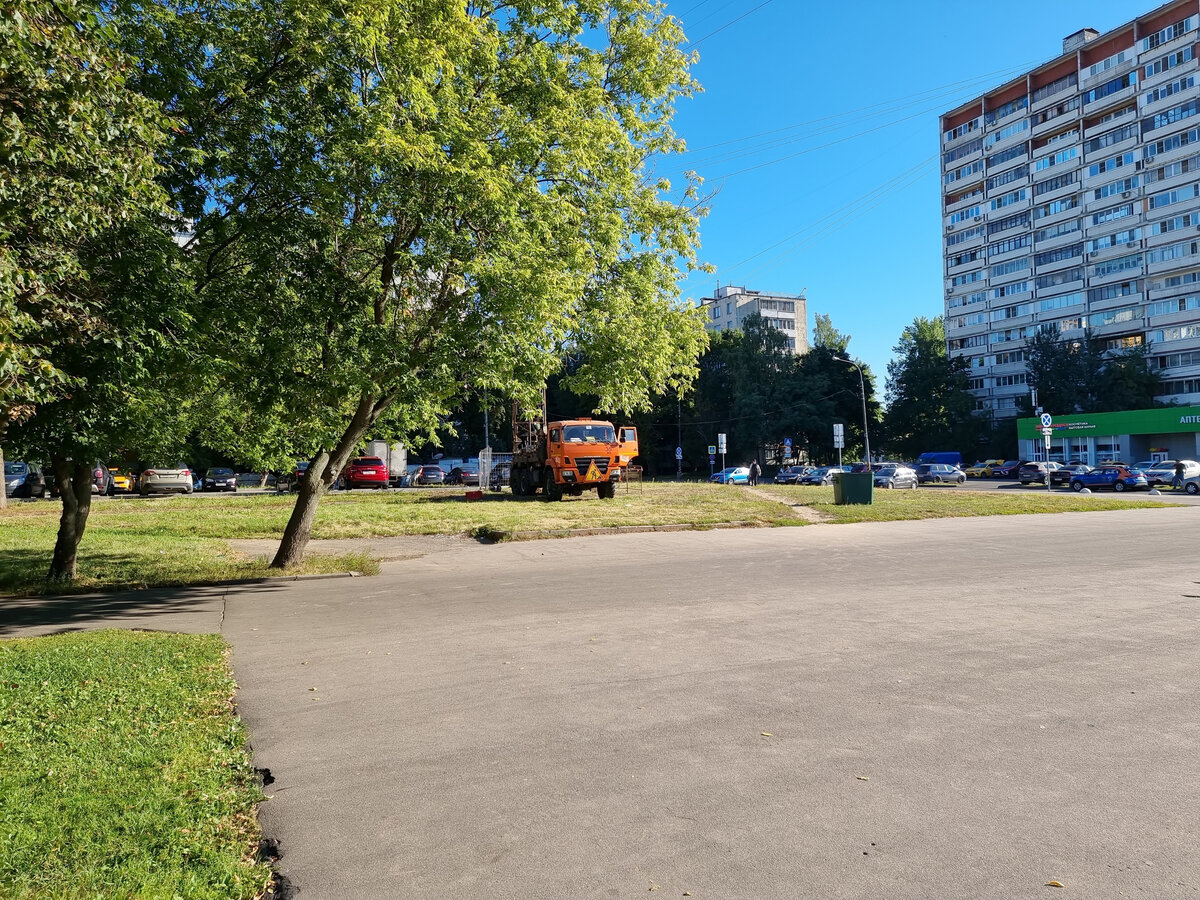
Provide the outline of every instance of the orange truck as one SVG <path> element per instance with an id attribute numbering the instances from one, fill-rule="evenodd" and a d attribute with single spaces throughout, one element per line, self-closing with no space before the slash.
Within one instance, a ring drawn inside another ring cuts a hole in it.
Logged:
<path id="1" fill-rule="evenodd" d="M 514 413 L 513 455 L 510 483 L 513 494 L 519 496 L 534 496 L 540 489 L 548 500 L 561 500 L 564 495 L 579 496 L 586 490 L 596 490 L 601 500 L 614 498 L 616 484 L 624 479 L 629 464 L 639 453 L 637 431 L 633 426 L 614 427 L 610 422 L 586 418 L 549 422 L 541 421 L 520 421 Z"/>

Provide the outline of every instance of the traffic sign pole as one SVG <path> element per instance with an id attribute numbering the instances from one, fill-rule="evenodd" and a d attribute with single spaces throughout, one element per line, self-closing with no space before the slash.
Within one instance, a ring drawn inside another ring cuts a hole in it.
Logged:
<path id="1" fill-rule="evenodd" d="M 1052 426 L 1053 419 L 1050 413 L 1043 412 L 1040 417 L 1045 446 L 1047 467 L 1046 474 L 1046 484 L 1048 492 L 1051 490 L 1051 482 L 1049 466 L 1050 458 L 1051 443 L 1053 431 Z"/>

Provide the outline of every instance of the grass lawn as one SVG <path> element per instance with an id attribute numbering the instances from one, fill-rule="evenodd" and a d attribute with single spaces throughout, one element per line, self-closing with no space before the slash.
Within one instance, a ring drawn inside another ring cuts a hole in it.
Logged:
<path id="1" fill-rule="evenodd" d="M 1054 513 L 1156 507 L 1178 507 L 1179 505 L 1148 498 L 1133 500 L 1113 495 L 1095 494 L 1087 495 L 1056 493 L 1033 489 L 982 491 L 958 490 L 950 488 L 929 487 L 916 490 L 874 490 L 872 505 L 834 505 L 833 487 L 770 485 L 761 489 L 785 502 L 811 507 L 832 523 L 1044 513 Z"/>
<path id="2" fill-rule="evenodd" d="M 232 709 L 233 683 L 220 637 L 106 631 L 0 642 L 0 896 L 11 898 L 253 898 L 263 890 L 271 873 L 268 866 L 254 859 L 259 834 L 254 811 L 262 796 L 245 748 L 245 732 Z"/>
<path id="3" fill-rule="evenodd" d="M 322 499 L 314 525 L 314 539 L 492 532 L 552 533 L 570 529 L 683 524 L 702 527 L 732 522 L 763 526 L 806 524 L 789 505 L 808 505 L 835 523 L 922 518 L 1072 511 L 1170 505 L 1143 500 L 1024 491 L 981 492 L 929 489 L 914 491 L 876 491 L 873 506 L 834 506 L 832 488 L 764 485 L 758 490 L 778 499 L 779 503 L 735 486 L 688 483 L 649 483 L 621 489 L 613 501 L 601 501 L 593 494 L 553 503 L 486 492 L 482 501 L 466 502 L 462 488 L 432 488 L 415 491 L 336 493 Z M 293 495 L 243 493 L 225 498 L 191 497 L 151 500 L 137 498 L 95 501 L 80 550 L 77 590 L 200 583 L 268 575 L 267 559 L 245 559 L 230 548 L 228 539 L 279 538 L 294 504 Z M 0 518 L 0 593 L 37 593 L 43 591 L 60 510 L 56 502 L 15 503 Z M 379 565 L 365 553 L 334 556 L 310 554 L 298 573 L 356 570 L 371 574 Z"/>

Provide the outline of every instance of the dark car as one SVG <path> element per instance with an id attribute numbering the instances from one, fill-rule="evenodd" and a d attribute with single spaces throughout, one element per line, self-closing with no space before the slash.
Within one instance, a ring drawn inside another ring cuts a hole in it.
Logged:
<path id="1" fill-rule="evenodd" d="M 501 461 L 492 466 L 489 476 L 489 482 L 488 486 L 490 490 L 497 492 L 501 491 L 504 486 L 510 484 L 511 470 L 511 463 L 507 461 Z"/>
<path id="2" fill-rule="evenodd" d="M 438 465 L 423 465 L 417 472 L 413 482 L 417 485 L 440 485 L 445 483 L 446 479 L 446 473 Z"/>
<path id="3" fill-rule="evenodd" d="M 341 486 L 345 488 L 368 487 L 383 489 L 389 487 L 389 471 L 387 466 L 380 457 L 359 457 L 350 462 L 342 474 L 340 481 Z"/>
<path id="4" fill-rule="evenodd" d="M 798 483 L 799 479 L 811 471 L 811 467 L 802 465 L 797 465 L 780 469 L 774 480 L 776 484 L 794 484 Z"/>
<path id="5" fill-rule="evenodd" d="M 1083 475 L 1092 471 L 1091 467 L 1084 464 L 1073 464 L 1064 466 L 1049 472 L 1050 486 L 1064 486 L 1069 485 L 1073 477 L 1077 475 Z"/>
<path id="6" fill-rule="evenodd" d="M 1018 478 L 1018 474 L 1022 466 L 1026 465 L 1033 461 L 1027 460 L 1014 461 L 1007 462 L 992 469 L 992 477 L 996 478 L 1013 479 Z"/>
<path id="7" fill-rule="evenodd" d="M 47 485 L 45 476 L 40 466 L 34 463 L 28 463 L 21 461 L 6 461 L 4 465 L 4 488 L 6 496 L 16 498 L 44 498 L 47 493 Z"/>
<path id="8" fill-rule="evenodd" d="M 1045 485 L 1048 474 L 1060 468 L 1060 464 L 1056 462 L 1028 462 L 1021 466 L 1017 473 L 1018 480 L 1024 485 L 1036 483 Z"/>
<path id="9" fill-rule="evenodd" d="M 299 491 L 310 463 L 306 461 L 298 461 L 290 473 L 281 473 L 277 476 L 276 483 L 276 491 Z"/>
<path id="10" fill-rule="evenodd" d="M 231 468 L 208 468 L 202 477 L 201 486 L 201 491 L 237 491 L 237 477 Z"/>
<path id="11" fill-rule="evenodd" d="M 92 467 L 92 492 L 108 496 L 114 496 L 116 492 L 113 473 L 108 465 L 102 461 L 97 460 Z"/>
<path id="12" fill-rule="evenodd" d="M 1090 472 L 1073 476 L 1070 482 L 1071 489 L 1078 492 L 1086 487 L 1091 490 L 1110 489 L 1119 492 L 1130 490 L 1149 490 L 1149 485 L 1143 473 L 1139 470 L 1116 465 L 1099 466 Z"/>
<path id="13" fill-rule="evenodd" d="M 479 472 L 468 467 L 456 466 L 446 475 L 445 484 L 450 485 L 475 486 L 479 485 Z"/>
<path id="14" fill-rule="evenodd" d="M 965 473 L 956 465 L 945 463 L 924 463 L 916 466 L 915 470 L 919 484 L 963 484 L 966 479 Z"/>

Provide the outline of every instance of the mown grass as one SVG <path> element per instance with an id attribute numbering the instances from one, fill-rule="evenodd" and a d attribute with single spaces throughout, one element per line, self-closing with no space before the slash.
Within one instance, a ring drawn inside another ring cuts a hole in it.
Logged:
<path id="1" fill-rule="evenodd" d="M 221 637 L 106 631 L 0 641 L 0 896 L 8 898 L 249 898 L 260 895 L 270 876 L 269 867 L 254 858 L 259 836 L 254 810 L 262 795 L 247 754 L 245 733 L 232 708 L 233 685 Z"/>
<path id="2" fill-rule="evenodd" d="M 833 487 L 769 485 L 761 489 L 785 502 L 811 507 L 834 524 L 870 521 L 888 521 L 937 518 L 1075 512 L 1154 507 L 1177 507 L 1178 504 L 1156 501 L 1152 498 L 1136 499 L 1099 494 L 1084 495 L 1046 492 L 1034 489 L 986 491 L 973 491 L 934 487 L 911 490 L 874 490 L 872 505 L 834 505 Z"/>

